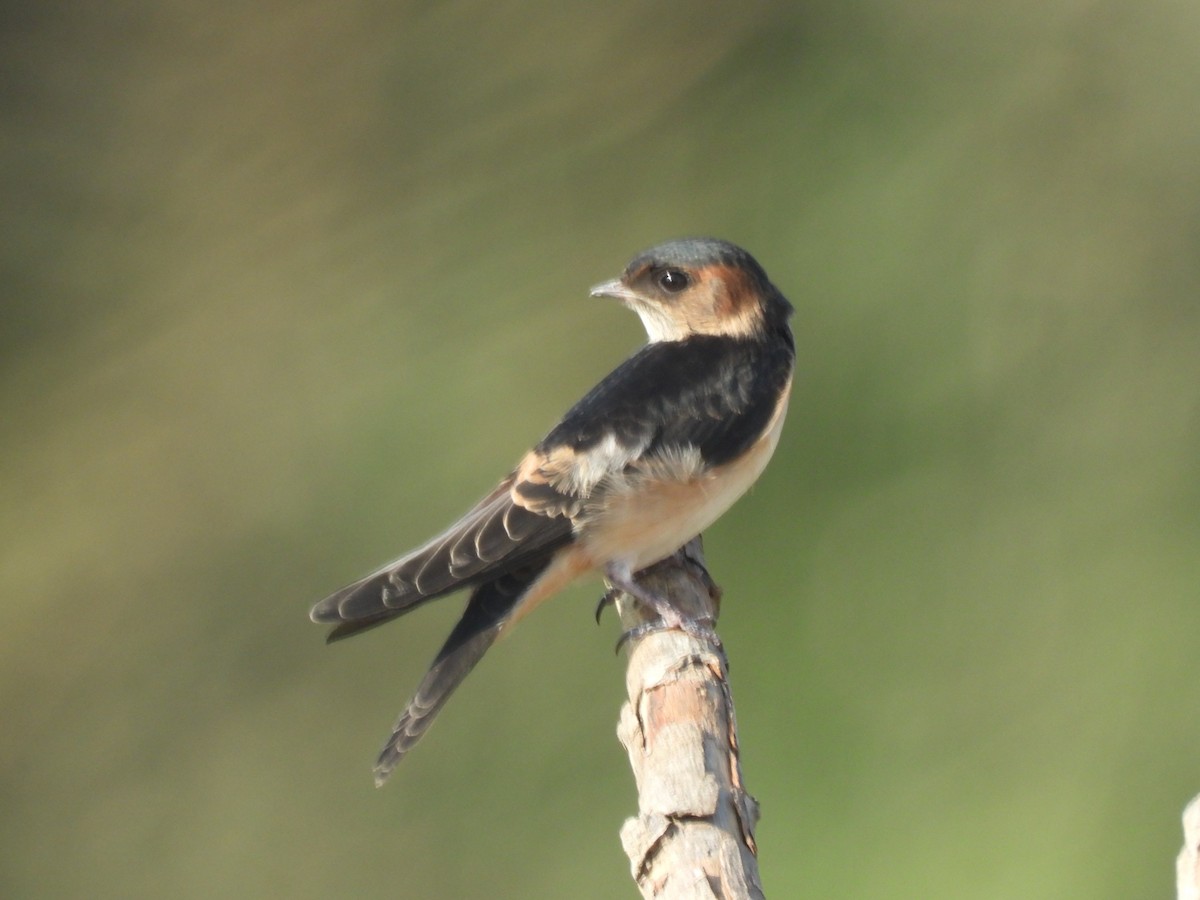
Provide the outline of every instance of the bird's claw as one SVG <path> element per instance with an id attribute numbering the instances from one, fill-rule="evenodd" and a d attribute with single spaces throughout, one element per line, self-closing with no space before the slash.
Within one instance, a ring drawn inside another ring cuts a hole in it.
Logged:
<path id="1" fill-rule="evenodd" d="M 615 606 L 616 599 L 620 595 L 621 591 L 616 588 L 609 588 L 598 601 L 594 614 L 597 625 L 600 625 L 601 616 L 605 608 L 609 606 Z"/>

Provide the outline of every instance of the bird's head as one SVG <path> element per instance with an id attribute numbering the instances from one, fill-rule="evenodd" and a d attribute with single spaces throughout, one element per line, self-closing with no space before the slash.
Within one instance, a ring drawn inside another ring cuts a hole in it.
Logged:
<path id="1" fill-rule="evenodd" d="M 750 338 L 786 323 L 793 308 L 769 280 L 764 271 L 749 253 L 726 241 L 709 238 L 672 240 L 645 251 L 631 261 L 620 278 L 593 286 L 591 295 L 618 298 L 639 315 L 651 341 L 681 340 L 696 334 Z"/>

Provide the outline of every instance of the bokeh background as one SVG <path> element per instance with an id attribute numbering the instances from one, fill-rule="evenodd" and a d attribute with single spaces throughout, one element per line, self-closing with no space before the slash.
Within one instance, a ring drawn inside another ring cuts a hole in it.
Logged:
<path id="1" fill-rule="evenodd" d="M 759 487 L 706 535 L 710 565 L 727 592 L 721 627 L 732 662 L 748 785 L 764 805 L 759 835 L 764 883 L 771 897 L 1142 898 L 1170 896 L 1180 811 L 1200 780 L 1200 5 L 1174 0 L 793 3 L 131 2 L 3 5 L 0 41 L 0 393 L 0 895 L 7 897 L 609 898 L 635 895 L 616 833 L 637 802 L 614 730 L 623 685 L 614 618 L 591 624 L 597 583 L 578 587 L 525 623 L 488 658 L 384 791 L 371 787 L 372 756 L 458 611 L 456 598 L 336 648 L 306 618 L 310 603 L 444 526 L 491 485 L 571 402 L 643 340 L 635 317 L 585 294 L 645 246 L 676 235 L 716 234 L 748 246 L 795 305 L 800 375 L 783 444 Z"/>

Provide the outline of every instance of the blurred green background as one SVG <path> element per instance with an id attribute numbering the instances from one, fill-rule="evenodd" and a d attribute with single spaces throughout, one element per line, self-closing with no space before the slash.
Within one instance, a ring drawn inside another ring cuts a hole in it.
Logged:
<path id="1" fill-rule="evenodd" d="M 635 897 L 616 832 L 637 801 L 614 730 L 624 680 L 613 618 L 591 624 L 598 583 L 580 586 L 532 618 L 491 654 L 384 791 L 371 787 L 372 756 L 460 608 L 457 598 L 336 648 L 306 619 L 309 604 L 441 528 L 492 485 L 577 397 L 643 340 L 635 316 L 585 294 L 646 245 L 684 234 L 715 234 L 748 246 L 795 305 L 800 374 L 780 452 L 757 489 L 707 534 L 708 560 L 727 593 L 723 619 L 750 788 L 764 805 L 759 837 L 764 884 L 772 897 L 1138 898 L 1170 895 L 1180 811 L 1200 781 L 1200 6 L 1185 2 L 533 3 L 4 3 L 1 48 L 0 580 L 0 895 L 7 897 Z"/>

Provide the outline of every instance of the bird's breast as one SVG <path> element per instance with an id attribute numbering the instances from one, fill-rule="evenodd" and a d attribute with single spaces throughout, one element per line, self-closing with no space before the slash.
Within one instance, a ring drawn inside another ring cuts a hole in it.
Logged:
<path id="1" fill-rule="evenodd" d="M 711 525 L 750 488 L 764 470 L 777 445 L 785 416 L 789 391 L 784 391 L 765 432 L 742 455 L 720 466 L 708 467 L 695 447 L 672 449 L 637 462 L 619 474 L 610 475 L 587 503 L 576 523 L 577 541 L 597 568 L 615 560 L 625 562 L 634 573 L 664 558 Z"/>

